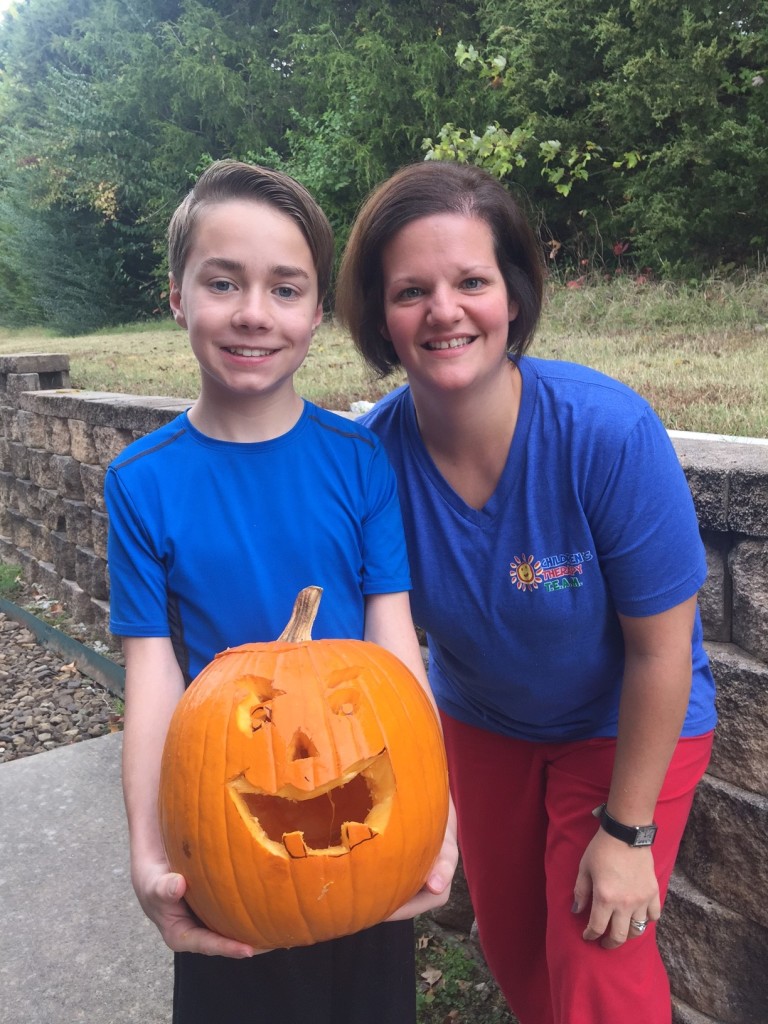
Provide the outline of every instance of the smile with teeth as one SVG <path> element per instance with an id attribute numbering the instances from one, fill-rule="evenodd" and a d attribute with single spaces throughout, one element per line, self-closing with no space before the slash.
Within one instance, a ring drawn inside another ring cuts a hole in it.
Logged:
<path id="1" fill-rule="evenodd" d="M 465 336 L 465 337 L 447 339 L 447 340 L 430 341 L 426 342 L 424 346 L 426 349 L 435 351 L 439 350 L 454 349 L 467 346 L 472 343 L 475 339 L 474 337 Z"/>
<path id="2" fill-rule="evenodd" d="M 251 786 L 242 775 L 227 784 L 240 813 L 256 840 L 280 856 L 294 859 L 320 855 L 338 856 L 348 854 L 361 843 L 372 840 L 385 828 L 389 813 L 394 779 L 386 750 L 356 766 L 334 783 L 306 793 L 288 785 L 274 793 L 268 793 Z"/>
<path id="3" fill-rule="evenodd" d="M 269 355 L 273 354 L 273 350 L 255 348 L 237 347 L 228 347 L 224 350 L 233 355 L 252 358 L 269 356 Z"/>

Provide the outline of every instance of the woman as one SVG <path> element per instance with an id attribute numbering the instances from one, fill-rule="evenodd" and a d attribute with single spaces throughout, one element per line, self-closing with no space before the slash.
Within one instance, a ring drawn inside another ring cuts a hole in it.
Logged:
<path id="1" fill-rule="evenodd" d="M 705 578 L 705 561 L 690 493 L 665 429 L 646 402 L 625 386 L 585 367 L 525 357 L 542 307 L 542 267 L 535 235 L 506 189 L 476 167 L 427 161 L 401 170 L 371 194 L 353 226 L 337 285 L 337 310 L 367 362 L 383 375 L 402 365 L 409 383 L 385 398 L 364 419 L 382 438 L 396 470 L 413 575 L 412 612 L 429 637 L 431 683 L 441 711 L 459 823 L 460 847 L 486 959 L 521 1024 L 604 1024 L 631 1016 L 648 1024 L 669 1024 L 670 989 L 655 941 L 655 929 L 696 784 L 708 763 L 715 720 L 713 681 L 703 647 L 695 594 Z"/>

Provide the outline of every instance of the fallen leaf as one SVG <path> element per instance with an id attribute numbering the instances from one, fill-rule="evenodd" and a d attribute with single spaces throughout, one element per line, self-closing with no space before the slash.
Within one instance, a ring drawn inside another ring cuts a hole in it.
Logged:
<path id="1" fill-rule="evenodd" d="M 430 987 L 434 987 L 443 977 L 443 972 L 436 968 L 432 967 L 428 967 L 425 971 L 420 974 L 421 978 L 425 980 Z"/>

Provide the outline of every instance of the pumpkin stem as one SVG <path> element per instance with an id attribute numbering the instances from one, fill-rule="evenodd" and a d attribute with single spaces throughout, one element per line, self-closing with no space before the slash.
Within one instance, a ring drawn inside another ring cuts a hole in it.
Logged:
<path id="1" fill-rule="evenodd" d="M 311 631 L 318 609 L 322 593 L 322 588 L 317 586 L 309 586 L 301 591 L 297 596 L 290 619 L 284 630 L 277 639 L 277 642 L 299 643 L 311 640 Z"/>

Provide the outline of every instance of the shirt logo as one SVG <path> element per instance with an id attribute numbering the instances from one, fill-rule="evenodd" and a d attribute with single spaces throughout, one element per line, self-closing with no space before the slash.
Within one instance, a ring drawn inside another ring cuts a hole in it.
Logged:
<path id="1" fill-rule="evenodd" d="M 592 551 L 588 551 L 557 554 L 538 559 L 533 555 L 516 555 L 510 565 L 510 577 L 517 590 L 526 592 L 541 589 L 546 592 L 554 592 L 569 589 L 576 589 L 583 586 L 583 577 L 584 563 L 593 560 Z"/>

